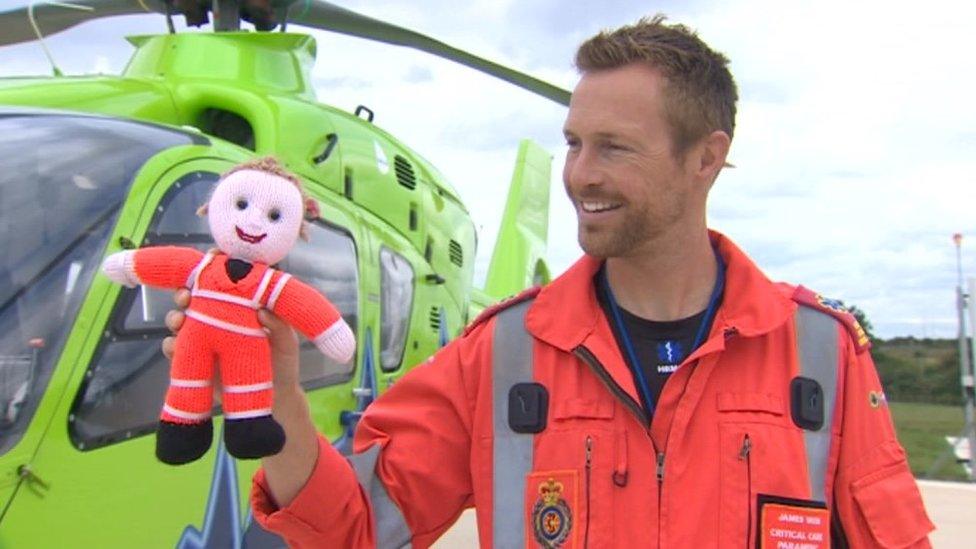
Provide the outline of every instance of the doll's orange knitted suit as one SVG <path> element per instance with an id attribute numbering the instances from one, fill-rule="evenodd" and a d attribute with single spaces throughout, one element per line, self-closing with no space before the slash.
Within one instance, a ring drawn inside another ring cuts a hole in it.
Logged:
<path id="1" fill-rule="evenodd" d="M 191 288 L 191 301 L 175 347 L 169 388 L 166 395 L 157 442 L 157 455 L 164 463 L 184 463 L 196 459 L 209 448 L 212 435 L 210 416 L 213 403 L 214 362 L 219 363 L 225 421 L 225 441 L 229 452 L 239 458 L 253 458 L 278 453 L 284 441 L 283 431 L 271 417 L 273 393 L 270 349 L 266 335 L 257 317 L 258 308 L 268 309 L 295 327 L 329 357 L 341 362 L 349 361 L 355 349 L 354 337 L 336 308 L 316 290 L 289 275 L 260 263 L 243 263 L 243 277 L 236 280 L 230 262 L 237 261 L 216 250 L 205 254 L 193 248 L 167 246 L 141 249 L 127 253 L 125 267 L 134 282 L 162 288 Z"/>
<path id="2" fill-rule="evenodd" d="M 270 345 L 256 314 L 263 307 L 283 318 L 312 340 L 320 351 L 339 362 L 348 362 L 356 347 L 354 335 L 333 305 L 313 288 L 269 266 L 283 261 L 298 239 L 306 236 L 307 220 L 319 218 L 317 203 L 303 193 L 300 179 L 270 157 L 239 164 L 223 175 L 199 213 L 206 216 L 217 250 L 205 254 L 189 247 L 154 247 L 114 253 L 105 258 L 101 271 L 112 281 L 132 287 L 139 284 L 171 289 L 190 287 L 191 299 L 185 322 L 177 337 L 169 387 L 156 436 L 156 456 L 165 463 L 182 464 L 200 458 L 211 446 L 214 363 L 219 364 L 225 416 L 224 437 L 228 452 L 239 458 L 255 458 L 275 454 L 284 446 L 285 432 L 272 416 L 272 375 Z"/>

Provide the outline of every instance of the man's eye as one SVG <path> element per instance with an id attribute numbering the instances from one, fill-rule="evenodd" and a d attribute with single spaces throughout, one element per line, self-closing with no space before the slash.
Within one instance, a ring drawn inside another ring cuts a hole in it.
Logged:
<path id="1" fill-rule="evenodd" d="M 268 214 L 268 218 L 273 222 L 277 221 L 281 218 L 281 214 L 279 210 L 277 209 L 272 209 Z"/>
<path id="2" fill-rule="evenodd" d="M 238 210 L 243 210 L 247 209 L 248 205 L 248 201 L 247 200 L 243 198 L 239 198 L 236 202 L 236 206 Z"/>

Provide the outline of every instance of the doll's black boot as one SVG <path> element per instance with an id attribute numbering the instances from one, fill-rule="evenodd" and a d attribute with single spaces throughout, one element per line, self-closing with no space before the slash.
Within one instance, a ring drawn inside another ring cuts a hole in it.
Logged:
<path id="1" fill-rule="evenodd" d="M 159 424 L 156 436 L 156 456 L 162 462 L 173 465 L 180 465 L 197 460 L 210 448 L 213 437 L 213 431 L 212 420 L 208 419 L 206 421 L 184 424 L 161 420 Z"/>
<path id="2" fill-rule="evenodd" d="M 283 447 L 285 440 L 285 434 L 281 426 L 269 415 L 259 417 L 243 419 L 231 419 L 225 421 L 224 434 L 225 445 L 230 454 L 240 459 L 254 459 L 277 454 Z"/>

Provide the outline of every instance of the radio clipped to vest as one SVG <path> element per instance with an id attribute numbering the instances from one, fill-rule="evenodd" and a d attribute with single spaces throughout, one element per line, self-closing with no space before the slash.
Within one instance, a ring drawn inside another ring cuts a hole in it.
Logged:
<path id="1" fill-rule="evenodd" d="M 800 428 L 811 431 L 819 431 L 824 424 L 824 396 L 822 386 L 815 380 L 804 377 L 796 377 L 790 383 L 791 416 L 794 422 Z"/>
<path id="2" fill-rule="evenodd" d="M 541 432 L 546 428 L 548 411 L 548 391 L 544 386 L 538 383 L 517 383 L 511 387 L 509 392 L 508 411 L 508 419 L 510 428 L 517 433 L 534 434 Z"/>

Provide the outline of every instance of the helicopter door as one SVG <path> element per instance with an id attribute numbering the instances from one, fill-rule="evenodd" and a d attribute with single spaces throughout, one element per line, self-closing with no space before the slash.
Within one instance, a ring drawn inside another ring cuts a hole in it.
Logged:
<path id="1" fill-rule="evenodd" d="M 189 135 L 153 126 L 87 115 L 0 108 L 0 502 L 1 546 L 10 530 L 10 512 L 16 495 L 44 497 L 52 489 L 51 478 L 33 463 L 39 446 L 55 429 L 49 428 L 87 335 L 87 321 L 103 295 L 90 290 L 108 239 L 137 171 L 160 150 L 193 142 Z"/>
<path id="2" fill-rule="evenodd" d="M 168 333 L 162 321 L 172 306 L 171 292 L 143 288 L 117 289 L 118 297 L 106 299 L 88 319 L 90 340 L 67 387 L 67 395 L 56 411 L 51 435 L 41 444 L 34 462 L 52 492 L 18 499 L 0 537 L 0 546 L 8 533 L 22 532 L 37 546 L 198 546 L 202 547 L 235 546 L 233 540 L 253 539 L 245 504 L 256 461 L 232 461 L 215 440 L 214 447 L 203 459 L 176 469 L 158 462 L 154 455 L 154 430 L 168 380 L 169 363 L 160 353 L 160 342 Z M 175 244 L 206 249 L 212 245 L 206 221 L 195 214 L 219 177 L 233 163 L 214 159 L 191 160 L 172 165 L 173 154 L 156 166 L 157 178 L 136 183 L 122 220 L 142 219 L 138 225 L 120 223 L 118 243 L 130 239 L 139 245 Z M 360 300 L 356 228 L 349 215 L 323 204 L 323 217 L 330 221 L 313 221 L 310 242 L 300 242 L 281 266 L 327 294 L 355 331 L 359 328 Z M 322 430 L 338 435 L 338 410 L 350 407 L 350 384 L 356 364 L 333 364 L 305 344 L 302 349 L 301 377 Z M 73 525 L 25 534 L 41 520 L 60 524 L 68 517 Z M 104 252 L 100 247 L 94 263 L 95 269 Z M 160 513 L 161 502 L 171 503 Z M 110 285 L 103 278 L 95 284 Z M 264 546 L 249 542 L 248 547 Z"/>

